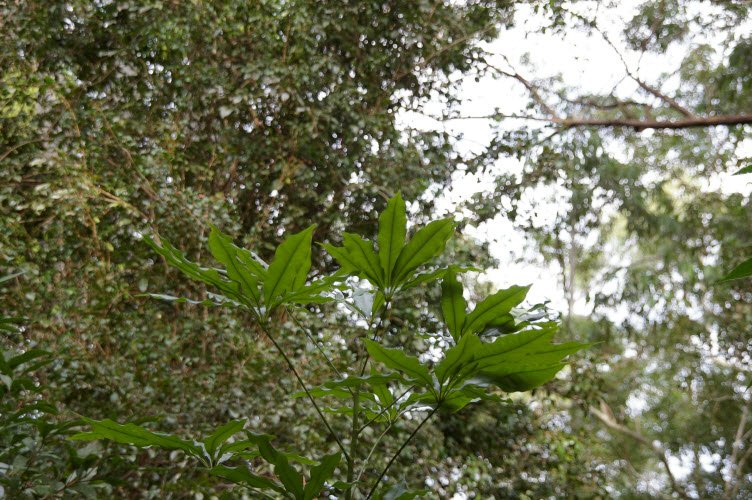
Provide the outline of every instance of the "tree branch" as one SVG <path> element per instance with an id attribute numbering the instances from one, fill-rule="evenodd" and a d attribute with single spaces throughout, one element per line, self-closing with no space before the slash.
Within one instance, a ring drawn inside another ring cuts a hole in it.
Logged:
<path id="1" fill-rule="evenodd" d="M 732 446 L 732 452 L 729 465 L 729 477 L 725 485 L 722 498 L 725 500 L 731 498 L 731 494 L 735 487 L 741 473 L 741 467 L 743 464 L 737 460 L 744 440 L 746 424 L 749 416 L 750 408 L 752 404 L 752 398 L 743 406 L 742 414 L 737 429 L 734 442 Z M 747 456 L 752 448 L 746 452 Z"/>
<path id="2" fill-rule="evenodd" d="M 648 129 L 681 129 L 717 126 L 731 126 L 747 124 L 752 124 L 752 114 L 722 115 L 689 118 L 674 120 L 645 120 L 614 118 L 553 118 L 529 115 L 507 114 L 493 114 L 491 115 L 447 117 L 438 120 L 445 121 L 464 119 L 499 119 L 508 118 L 544 122 L 569 128 L 578 127 L 596 126 L 612 128 L 624 127 L 642 131 Z"/>
<path id="3" fill-rule="evenodd" d="M 611 428 L 629 436 L 638 441 L 650 447 L 659 460 L 663 463 L 671 484 L 672 490 L 678 494 L 682 498 L 687 498 L 685 493 L 679 486 L 673 473 L 671 470 L 665 450 L 661 446 L 656 444 L 635 430 L 630 429 L 619 423 L 611 410 L 605 402 L 601 399 L 600 410 L 590 406 L 590 411 L 604 423 Z"/>

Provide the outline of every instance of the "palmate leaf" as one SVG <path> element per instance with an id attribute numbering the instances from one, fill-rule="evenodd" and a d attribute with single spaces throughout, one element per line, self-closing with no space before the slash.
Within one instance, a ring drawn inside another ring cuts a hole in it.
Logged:
<path id="1" fill-rule="evenodd" d="M 248 297 L 252 299 L 255 306 L 260 308 L 259 276 L 255 273 L 257 266 L 250 269 L 245 264 L 239 257 L 239 253 L 240 249 L 232 243 L 232 238 L 220 232 L 216 227 L 212 225 L 210 235 L 208 240 L 210 249 L 215 259 L 224 265 L 229 278 L 239 284 L 243 293 Z"/>
<path id="2" fill-rule="evenodd" d="M 408 356 L 402 349 L 394 348 L 385 348 L 375 341 L 368 339 L 363 339 L 366 345 L 369 354 L 373 359 L 382 363 L 390 368 L 403 372 L 418 382 L 425 387 L 433 390 L 433 380 L 426 366 L 420 363 L 419 359 Z"/>
<path id="3" fill-rule="evenodd" d="M 752 257 L 737 266 L 727 275 L 717 282 L 719 283 L 752 276 Z"/>
<path id="4" fill-rule="evenodd" d="M 221 275 L 219 270 L 211 268 L 204 268 L 188 260 L 183 253 L 173 247 L 169 242 L 160 239 L 158 244 L 152 237 L 146 237 L 145 241 L 171 265 L 177 268 L 189 277 L 213 286 L 221 291 L 226 297 L 249 307 L 253 305 L 249 299 L 245 297 L 241 291 L 239 283 L 227 279 Z"/>
<path id="5" fill-rule="evenodd" d="M 441 374 L 448 386 L 454 386 L 463 381 L 472 380 L 478 385 L 494 385 L 507 392 L 526 391 L 539 386 L 553 378 L 566 364 L 561 361 L 568 356 L 592 345 L 575 342 L 556 344 L 550 343 L 559 326 L 551 323 L 540 328 L 500 337 L 492 343 L 485 343 L 477 341 L 464 340 L 447 352 L 447 356 L 439 364 L 436 369 L 437 374 Z"/>
<path id="6" fill-rule="evenodd" d="M 392 282 L 392 272 L 394 268 L 401 251 L 405 245 L 406 239 L 406 226 L 407 222 L 406 213 L 406 205 L 398 191 L 397 195 L 389 200 L 386 208 L 379 218 L 379 230 L 377 239 L 379 251 L 378 255 L 381 267 L 385 272 L 385 282 L 391 284 Z"/>
<path id="7" fill-rule="evenodd" d="M 261 490 L 268 489 L 284 494 L 286 489 L 280 484 L 272 479 L 254 474 L 245 466 L 231 467 L 227 467 L 223 465 L 218 465 L 211 468 L 208 472 L 213 475 L 224 478 L 234 483 L 248 486 L 252 488 L 256 488 Z"/>
<path id="8" fill-rule="evenodd" d="M 287 237 L 285 241 L 277 247 L 274 258 L 267 270 L 267 276 L 263 286 L 264 302 L 270 310 L 274 299 L 289 292 L 298 291 L 305 283 L 311 264 L 311 243 L 314 224 L 299 233 Z"/>
<path id="9" fill-rule="evenodd" d="M 495 394 L 487 393 L 487 386 L 469 382 L 458 387 L 449 389 L 438 399 L 435 394 L 427 393 L 420 397 L 418 406 L 426 406 L 435 407 L 440 404 L 442 410 L 453 412 L 459 411 L 470 403 L 482 400 L 500 403 L 505 402 L 502 398 Z"/>
<path id="10" fill-rule="evenodd" d="M 439 381 L 442 385 L 447 381 L 454 377 L 460 370 L 465 369 L 469 364 L 473 362 L 475 356 L 483 347 L 480 339 L 474 335 L 465 335 L 458 343 L 447 351 L 445 357 L 435 368 L 435 373 Z"/>
<path id="11" fill-rule="evenodd" d="M 344 247 L 335 247 L 329 244 L 321 244 L 333 258 L 334 257 L 348 274 L 357 274 L 366 279 L 389 300 L 398 290 L 409 288 L 441 278 L 446 273 L 446 269 L 435 269 L 417 275 L 413 274 L 419 267 L 427 264 L 444 249 L 447 241 L 454 233 L 454 222 L 452 218 L 434 221 L 417 231 L 410 241 L 406 243 L 406 225 L 405 204 L 399 193 L 388 201 L 386 210 L 379 216 L 378 253 L 374 252 L 373 243 L 356 235 L 343 233 Z"/>
<path id="12" fill-rule="evenodd" d="M 455 224 L 453 218 L 449 218 L 432 222 L 417 231 L 400 253 L 391 274 L 391 283 L 397 285 L 407 281 L 411 273 L 419 267 L 429 262 L 436 256 L 442 252 L 449 238 L 454 234 Z"/>
<path id="13" fill-rule="evenodd" d="M 483 301 L 476 305 L 475 309 L 465 317 L 460 336 L 470 333 L 478 333 L 482 331 L 486 325 L 495 319 L 510 312 L 513 307 L 521 303 L 526 296 L 530 286 L 513 286 L 507 289 L 501 290 L 488 297 Z"/>
<path id="14" fill-rule="evenodd" d="M 385 273 L 380 263 L 378 255 L 374 252 L 373 245 L 370 241 L 364 240 L 358 235 L 347 233 L 343 233 L 343 243 L 345 248 L 354 262 L 358 265 L 358 269 L 363 273 L 374 286 L 379 287 L 385 283 L 384 278 Z"/>
<path id="15" fill-rule="evenodd" d="M 456 273 L 453 269 L 449 269 L 444 276 L 442 283 L 442 289 L 441 306 L 444 319 L 450 334 L 456 341 L 460 338 L 465 320 L 467 303 L 463 295 L 463 284 L 457 280 Z"/>
<path id="16" fill-rule="evenodd" d="M 180 450 L 193 457 L 197 458 L 207 465 L 209 457 L 204 452 L 203 448 L 193 441 L 189 441 L 170 434 L 153 432 L 132 423 L 124 424 L 119 424 L 109 419 L 98 421 L 84 417 L 83 420 L 91 426 L 93 432 L 79 433 L 68 439 L 75 440 L 85 440 L 108 439 L 117 443 L 133 445 L 139 447 L 147 447 L 154 446 L 166 450 Z"/>

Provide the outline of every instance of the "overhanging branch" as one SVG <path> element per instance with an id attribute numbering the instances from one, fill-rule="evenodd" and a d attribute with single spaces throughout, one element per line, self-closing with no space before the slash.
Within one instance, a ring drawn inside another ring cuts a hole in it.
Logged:
<path id="1" fill-rule="evenodd" d="M 506 119 L 517 119 L 544 122 L 568 128 L 579 127 L 598 127 L 617 128 L 621 127 L 632 128 L 638 131 L 649 129 L 679 129 L 698 128 L 716 126 L 732 126 L 748 124 L 752 124 L 752 114 L 723 115 L 709 116 L 704 117 L 700 116 L 673 120 L 647 120 L 612 118 L 561 118 L 512 114 L 491 114 L 493 115 L 448 117 L 440 119 L 446 121 L 464 119 L 491 119 L 495 120 Z"/>

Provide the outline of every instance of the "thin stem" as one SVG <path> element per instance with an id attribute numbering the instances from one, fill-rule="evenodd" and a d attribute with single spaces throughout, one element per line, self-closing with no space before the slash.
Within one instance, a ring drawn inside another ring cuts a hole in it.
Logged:
<path id="1" fill-rule="evenodd" d="M 354 388 L 353 401 L 353 411 L 350 448 L 350 455 L 353 460 L 348 461 L 347 482 L 352 483 L 354 475 L 355 467 L 354 461 L 357 454 L 358 437 L 359 433 L 358 427 L 359 405 L 360 386 L 358 385 Z M 349 488 L 345 494 L 345 500 L 352 500 L 352 493 L 354 488 Z"/>
<path id="2" fill-rule="evenodd" d="M 369 461 L 377 446 L 381 441 L 386 434 L 393 426 L 394 422 L 391 422 L 385 429 L 377 439 L 373 445 L 369 453 L 365 459 L 363 463 L 360 471 L 358 475 L 354 481 L 359 481 L 366 468 Z"/>
<path id="3" fill-rule="evenodd" d="M 378 414 L 363 425 L 360 429 L 358 433 L 360 434 L 366 428 L 374 422 L 387 411 L 393 406 L 403 397 L 410 391 L 415 388 L 415 384 L 407 389 L 399 396 L 395 399 L 388 405 L 384 408 Z"/>
<path id="4" fill-rule="evenodd" d="M 308 397 L 325 426 L 335 439 L 347 462 L 349 463 L 351 459 L 339 437 L 332 428 L 323 414 L 319 407 L 292 363 L 280 346 L 272 336 L 264 324 L 260 323 L 258 324 L 283 358 Z"/>
<path id="5" fill-rule="evenodd" d="M 441 404 L 439 403 L 421 422 L 401 446 L 397 452 L 392 457 L 378 478 L 370 491 L 366 497 L 366 500 L 370 500 L 372 497 L 381 481 L 388 471 L 392 464 L 422 427 L 434 414 L 439 408 Z"/>
<path id="6" fill-rule="evenodd" d="M 311 333 L 303 326 L 289 308 L 287 308 L 287 312 L 289 316 L 293 319 L 294 323 L 302 330 L 307 337 L 317 348 L 324 358 L 329 367 L 335 372 L 340 379 L 344 379 L 345 378 L 342 374 L 336 367 L 319 344 L 313 337 Z M 351 388 L 347 388 L 348 390 Z"/>

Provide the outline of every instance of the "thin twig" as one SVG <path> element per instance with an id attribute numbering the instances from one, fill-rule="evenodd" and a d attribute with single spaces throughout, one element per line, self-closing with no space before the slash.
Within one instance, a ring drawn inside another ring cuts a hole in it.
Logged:
<path id="1" fill-rule="evenodd" d="M 351 459 L 339 437 L 329 424 L 304 382 L 298 373 L 291 361 L 263 323 L 259 322 L 259 326 L 269 339 L 283 358 L 308 397 L 325 426 L 332 435 L 336 441 L 346 460 L 349 462 Z"/>
<path id="2" fill-rule="evenodd" d="M 378 478 L 366 497 L 366 500 L 370 500 L 375 492 L 378 486 L 388 471 L 392 464 L 422 427 L 434 414 L 440 408 L 440 402 L 421 422 L 401 446 L 397 452 L 392 457 Z"/>

